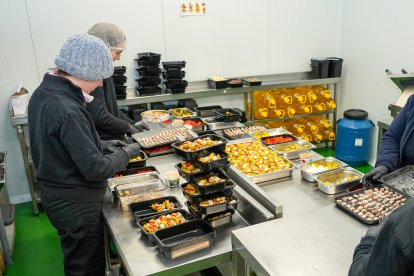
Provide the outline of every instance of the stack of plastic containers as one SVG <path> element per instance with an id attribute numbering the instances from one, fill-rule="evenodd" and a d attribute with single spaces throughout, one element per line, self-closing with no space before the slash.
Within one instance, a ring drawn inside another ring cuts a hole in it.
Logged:
<path id="1" fill-rule="evenodd" d="M 126 71 L 126 67 L 124 66 L 118 66 L 114 67 L 114 73 L 112 77 L 114 81 L 115 87 L 116 96 L 117 100 L 125 99 L 126 97 L 126 86 L 124 85 L 127 80 L 127 78 L 125 75 Z"/>
<path id="2" fill-rule="evenodd" d="M 184 78 L 186 72 L 182 70 L 185 67 L 186 63 L 185 61 L 172 61 L 168 62 L 162 62 L 163 67 L 164 69 L 162 73 L 165 83 L 167 91 L 168 92 L 173 94 L 178 93 L 184 93 L 188 83 Z"/>
<path id="3" fill-rule="evenodd" d="M 209 134 L 183 142 L 179 142 L 172 145 L 177 155 L 183 158 L 183 162 L 177 164 L 176 167 L 179 173 L 187 182 L 181 185 L 182 191 L 187 200 L 186 204 L 190 213 L 197 217 L 204 219 L 209 225 L 215 228 L 225 225 L 230 224 L 239 200 L 233 196 L 233 190 L 236 184 L 227 177 L 227 172 L 229 164 L 228 159 L 229 155 L 225 151 L 227 140 L 218 136 Z"/>
<path id="4" fill-rule="evenodd" d="M 159 94 L 161 93 L 161 89 L 160 85 L 161 81 L 160 76 L 161 70 L 159 66 L 161 58 L 161 54 L 154 53 L 150 52 L 146 52 L 144 53 L 138 53 L 138 58 L 134 60 L 136 61 L 138 66 L 137 70 L 139 76 L 137 80 L 138 84 L 136 91 L 138 96 L 150 95 Z"/>

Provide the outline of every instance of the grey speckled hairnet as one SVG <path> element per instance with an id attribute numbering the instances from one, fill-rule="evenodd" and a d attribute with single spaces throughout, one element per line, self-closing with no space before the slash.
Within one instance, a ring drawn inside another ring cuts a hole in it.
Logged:
<path id="1" fill-rule="evenodd" d="M 111 49 L 121 49 L 125 48 L 126 41 L 126 37 L 124 33 L 119 27 L 114 24 L 108 23 L 97 23 L 88 30 L 88 34 L 91 35 L 95 36 L 99 38 L 104 41 L 105 44 Z"/>

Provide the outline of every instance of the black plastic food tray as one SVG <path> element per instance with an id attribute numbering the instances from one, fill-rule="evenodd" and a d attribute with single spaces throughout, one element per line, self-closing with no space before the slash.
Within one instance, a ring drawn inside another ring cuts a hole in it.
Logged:
<path id="1" fill-rule="evenodd" d="M 113 75 L 112 77 L 115 84 L 118 85 L 122 85 L 127 81 L 127 77 L 123 75 Z"/>
<path id="2" fill-rule="evenodd" d="M 149 217 L 141 219 L 136 222 L 136 225 L 141 229 L 141 233 L 143 237 L 147 238 L 149 241 L 154 242 L 154 233 L 156 232 L 152 233 L 152 234 L 146 231 L 143 226 L 147 223 L 152 219 L 158 219 L 158 217 L 162 215 L 167 215 L 176 212 L 181 213 L 186 220 L 188 221 L 194 219 L 194 216 L 192 215 L 188 212 L 186 210 L 180 209 L 180 210 L 164 212 L 163 214 L 159 214 Z"/>
<path id="3" fill-rule="evenodd" d="M 210 171 L 219 168 L 228 166 L 229 160 L 228 162 L 229 154 L 227 154 L 229 153 L 212 150 L 213 151 L 206 151 L 201 154 L 200 154 L 199 158 L 201 158 L 207 156 L 211 153 L 215 153 L 218 154 L 223 155 L 225 156 L 217 160 L 209 162 L 203 162 L 199 160 L 198 161 L 202 167 L 203 171 Z"/>
<path id="4" fill-rule="evenodd" d="M 124 66 L 115 66 L 114 69 L 114 74 L 125 74 L 126 72 L 126 67 Z"/>
<path id="5" fill-rule="evenodd" d="M 214 117 L 216 114 L 214 112 L 215 109 L 222 109 L 222 107 L 218 105 L 215 105 L 213 106 L 195 107 L 195 111 L 197 112 L 197 116 L 204 117 Z"/>
<path id="6" fill-rule="evenodd" d="M 189 121 L 200 122 L 203 124 L 199 126 L 192 126 L 191 130 L 195 132 L 202 131 L 205 129 L 205 125 L 203 121 L 199 118 L 195 117 L 181 117 L 183 118 L 179 118 L 184 121 Z"/>
<path id="7" fill-rule="evenodd" d="M 268 146 L 274 145 L 281 144 L 288 142 L 293 142 L 298 140 L 295 136 L 288 134 L 282 134 L 280 135 L 275 135 L 271 136 L 263 137 L 260 138 L 263 144 L 267 145 Z M 270 138 L 274 138 L 276 137 L 291 138 L 294 140 L 284 142 L 276 143 L 272 144 L 268 143 L 265 142 L 265 140 Z"/>
<path id="8" fill-rule="evenodd" d="M 138 71 L 139 77 L 159 77 L 160 75 L 159 73 L 155 72 L 141 71 L 143 70 L 139 71 L 138 69 L 136 69 L 137 73 Z"/>
<path id="9" fill-rule="evenodd" d="M 126 168 L 126 169 L 130 169 L 139 168 L 145 167 L 148 156 L 144 153 L 146 152 L 141 151 L 139 155 L 140 156 L 142 157 L 142 160 L 129 162 L 129 163 Z"/>
<path id="10" fill-rule="evenodd" d="M 169 62 L 162 62 L 162 64 L 165 70 L 166 69 L 181 69 L 185 67 L 186 63 L 185 61 L 171 61 Z"/>
<path id="11" fill-rule="evenodd" d="M 201 202 L 206 196 L 210 196 L 212 194 L 204 194 L 204 195 L 199 193 L 197 194 L 192 194 L 194 195 L 189 194 L 185 191 L 184 187 L 185 187 L 190 183 L 183 183 L 180 187 L 182 191 L 185 198 L 192 204 L 197 204 Z M 233 190 L 236 185 L 233 181 L 229 180 L 225 185 L 224 189 L 219 191 L 217 192 L 222 192 L 223 193 L 227 196 L 229 197 L 230 196 L 233 194 Z M 216 193 L 215 191 L 213 194 Z"/>
<path id="12" fill-rule="evenodd" d="M 235 122 L 240 120 L 241 114 L 232 109 L 228 108 L 223 108 L 225 109 L 218 109 L 214 110 L 215 115 L 216 113 L 216 118 L 218 121 L 229 122 Z M 230 113 L 231 114 L 226 114 L 226 113 Z"/>
<path id="13" fill-rule="evenodd" d="M 183 79 L 185 77 L 186 73 L 185 71 L 181 71 L 175 72 L 177 71 L 170 70 L 170 73 L 167 72 L 169 71 L 163 71 L 162 74 L 164 78 L 168 80 L 171 79 Z"/>
<path id="14" fill-rule="evenodd" d="M 161 80 L 159 76 L 157 75 L 155 76 L 143 76 L 137 77 L 139 78 L 135 80 L 139 83 L 143 82 L 146 83 L 153 83 L 160 84 L 161 82 Z"/>
<path id="15" fill-rule="evenodd" d="M 233 210 L 228 210 L 221 213 L 213 214 L 207 216 L 203 219 L 214 229 L 217 229 L 223 226 L 230 224 L 232 221 L 232 216 L 234 215 L 235 211 Z M 223 214 L 225 214 L 225 216 L 212 220 L 211 218 L 222 215 Z"/>
<path id="16" fill-rule="evenodd" d="M 124 94 L 116 94 L 116 99 L 119 100 L 126 99 L 127 94 L 126 93 Z"/>
<path id="17" fill-rule="evenodd" d="M 168 93 L 174 94 L 183 93 L 185 92 L 186 88 L 184 87 L 180 88 L 169 88 L 167 89 Z"/>
<path id="18" fill-rule="evenodd" d="M 188 81 L 182 79 L 176 78 L 177 79 L 171 78 L 166 82 L 166 84 L 167 86 L 172 87 L 187 87 L 188 83 Z"/>
<path id="19" fill-rule="evenodd" d="M 181 76 L 183 71 L 181 69 L 173 68 L 170 68 L 166 69 L 166 74 L 169 76 Z"/>
<path id="20" fill-rule="evenodd" d="M 215 81 L 210 79 L 208 79 L 208 84 L 210 88 L 217 89 L 223 89 L 228 87 L 228 80 L 219 81 Z"/>
<path id="21" fill-rule="evenodd" d="M 364 189 L 362 189 L 352 192 L 341 195 L 342 196 L 335 197 L 334 201 L 336 205 L 336 206 L 365 224 L 371 225 L 376 224 L 379 222 L 379 218 L 378 220 L 367 220 L 363 218 L 356 213 L 339 203 L 337 201 L 345 197 L 354 196 L 352 195 L 364 193 L 367 190 L 384 187 L 388 187 L 391 190 L 402 195 L 407 199 L 409 198 L 406 194 L 388 185 L 379 185 L 381 186 L 372 187 Z"/>
<path id="22" fill-rule="evenodd" d="M 240 79 L 229 79 L 227 82 L 229 87 L 234 88 L 242 87 L 243 85 L 243 81 Z M 241 82 L 239 83 L 234 83 L 236 84 L 229 83 L 233 80 L 238 80 Z"/>
<path id="23" fill-rule="evenodd" d="M 138 53 L 138 61 L 150 61 L 155 63 L 155 62 L 159 63 L 161 59 L 161 54 L 154 53 L 150 52 L 145 52 L 143 53 Z"/>
<path id="24" fill-rule="evenodd" d="M 190 161 L 194 163 L 194 165 L 199 167 L 201 171 L 192 173 L 187 173 L 182 170 L 182 163 L 179 163 L 175 165 L 175 167 L 178 171 L 179 175 L 187 181 L 190 182 L 192 182 L 196 180 L 196 178 L 203 174 L 207 173 L 203 171 L 201 165 L 196 161 Z"/>
<path id="25" fill-rule="evenodd" d="M 229 203 L 231 200 L 231 198 L 235 198 L 232 196 L 230 197 L 226 197 L 226 202 L 209 206 L 201 206 L 198 204 L 195 205 L 199 210 L 201 214 L 206 216 L 208 215 L 217 213 L 225 211 L 229 209 L 233 210 L 237 209 L 237 201 L 235 209 L 233 203 L 231 207 Z M 221 196 L 225 196 L 225 194 L 221 192 L 217 192 L 219 193 L 214 193 L 210 198 L 220 197 Z M 206 195 L 205 200 L 206 200 L 210 199 Z"/>
<path id="26" fill-rule="evenodd" d="M 140 66 L 140 68 L 139 66 L 137 70 L 140 74 L 142 73 L 146 73 L 144 72 L 155 75 L 159 75 L 161 73 L 161 69 L 157 66 Z"/>
<path id="27" fill-rule="evenodd" d="M 158 86 L 150 86 L 148 87 L 138 87 L 137 90 L 141 96 L 141 94 L 149 94 L 156 93 L 160 93 L 162 89 Z"/>
<path id="28" fill-rule="evenodd" d="M 223 137 L 224 137 L 230 140 L 234 140 L 247 138 L 251 138 L 251 135 L 247 134 L 247 133 L 239 135 L 233 136 L 231 136 L 227 134 L 223 131 L 222 132 Z"/>
<path id="29" fill-rule="evenodd" d="M 211 140 L 218 141 L 222 141 L 222 143 L 209 147 L 204 148 L 196 151 L 186 151 L 179 148 L 179 146 L 186 142 L 179 142 L 172 144 L 173 149 L 174 148 L 176 155 L 177 155 L 187 160 L 195 160 L 199 158 L 205 151 L 211 151 L 213 150 L 224 151 L 228 140 L 224 138 L 222 138 L 216 135 L 205 135 L 186 140 L 192 142 L 198 139 L 208 138 L 208 136 Z"/>
<path id="30" fill-rule="evenodd" d="M 195 219 L 188 222 L 158 231 L 154 233 L 155 241 L 159 248 L 166 258 L 173 259 L 204 249 L 210 248 L 213 244 L 215 235 L 214 229 L 204 221 L 199 219 Z"/>
<path id="31" fill-rule="evenodd" d="M 246 85 L 253 86 L 257 86 L 262 84 L 262 81 L 259 80 L 255 81 L 248 81 L 247 79 L 243 79 L 243 81 Z"/>
<path id="32" fill-rule="evenodd" d="M 148 170 L 151 172 L 156 172 L 159 174 L 158 170 L 153 166 L 145 166 L 147 167 L 135 168 L 127 169 L 116 173 L 115 176 L 116 177 L 132 175 L 136 174 L 140 174 L 144 171 Z"/>
<path id="33" fill-rule="evenodd" d="M 150 157 L 152 157 L 164 155 L 174 153 L 174 150 L 171 146 L 170 148 L 163 151 L 151 152 L 147 151 L 150 149 L 151 149 L 153 148 L 148 148 L 144 149 L 144 152 Z M 158 146 L 156 147 L 152 147 L 155 148 L 160 147 Z"/>
<path id="34" fill-rule="evenodd" d="M 134 218 L 135 222 L 139 220 L 150 216 L 163 214 L 166 212 L 172 211 L 176 211 L 182 208 L 182 205 L 175 196 L 165 196 L 167 197 L 163 197 L 149 200 L 145 201 L 137 202 L 129 204 L 128 207 L 133 218 Z M 163 200 L 168 200 L 173 203 L 174 203 L 175 207 L 174 209 L 161 212 L 157 212 L 151 208 L 152 203 L 156 203 L 160 204 L 165 201 Z"/>
<path id="35" fill-rule="evenodd" d="M 148 61 L 150 60 L 142 61 L 138 60 L 140 59 L 135 59 L 136 62 L 138 66 L 159 66 L 160 62 L 161 61 Z"/>

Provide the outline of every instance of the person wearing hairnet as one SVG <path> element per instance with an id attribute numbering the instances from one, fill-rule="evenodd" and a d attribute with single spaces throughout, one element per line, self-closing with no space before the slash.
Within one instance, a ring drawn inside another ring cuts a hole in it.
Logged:
<path id="1" fill-rule="evenodd" d="M 414 275 L 414 241 L 413 237 L 414 233 L 414 199 L 409 199 L 404 205 L 390 215 L 389 218 L 381 222 L 380 225 L 372 227 L 369 229 L 356 248 L 353 257 L 353 261 L 349 271 L 349 276 L 367 276 L 390 275 Z"/>
<path id="2" fill-rule="evenodd" d="M 131 135 L 145 130 L 144 125 L 134 125 L 134 121 L 127 117 L 123 112 L 119 111 L 116 98 L 115 85 L 111 76 L 103 80 L 103 86 L 98 88 L 90 94 L 94 97 L 94 100 L 87 105 L 87 109 L 92 116 L 97 130 L 101 138 L 105 140 L 118 139 L 122 139 L 124 134 Z M 113 61 L 119 60 L 126 45 L 126 37 L 123 31 L 116 25 L 108 23 L 97 23 L 89 29 L 88 34 L 100 38 L 107 46 L 110 49 Z"/>
<path id="3" fill-rule="evenodd" d="M 66 275 L 105 275 L 105 269 L 102 209 L 103 198 L 107 188 L 107 179 L 126 167 L 130 159 L 138 156 L 140 149 L 137 143 L 124 146 L 120 143 L 102 143 L 96 130 L 91 115 L 85 110 L 85 103 L 91 100 L 90 93 L 102 84 L 103 80 L 113 74 L 113 63 L 110 51 L 102 40 L 88 34 L 75 34 L 67 39 L 57 56 L 55 62 L 57 69 L 45 74 L 43 80 L 31 97 L 28 108 L 28 122 L 30 137 L 32 158 L 36 169 L 36 179 L 41 192 L 41 198 L 44 209 L 53 226 L 57 229 L 64 257 L 64 269 Z M 102 153 L 105 149 L 113 152 L 107 156 Z"/>

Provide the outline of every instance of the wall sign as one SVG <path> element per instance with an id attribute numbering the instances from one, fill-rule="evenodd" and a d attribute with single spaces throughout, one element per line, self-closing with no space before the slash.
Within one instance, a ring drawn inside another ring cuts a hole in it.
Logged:
<path id="1" fill-rule="evenodd" d="M 199 16 L 206 15 L 207 11 L 207 0 L 198 1 L 190 0 L 181 0 L 181 4 L 180 8 L 181 16 Z"/>

